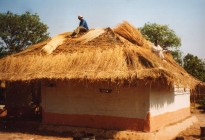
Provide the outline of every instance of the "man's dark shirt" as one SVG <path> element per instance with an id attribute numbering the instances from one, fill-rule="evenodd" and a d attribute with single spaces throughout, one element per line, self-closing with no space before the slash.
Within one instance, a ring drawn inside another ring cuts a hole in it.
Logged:
<path id="1" fill-rule="evenodd" d="M 79 26 L 82 26 L 88 30 L 89 30 L 87 23 L 84 19 L 82 19 L 79 24 Z"/>

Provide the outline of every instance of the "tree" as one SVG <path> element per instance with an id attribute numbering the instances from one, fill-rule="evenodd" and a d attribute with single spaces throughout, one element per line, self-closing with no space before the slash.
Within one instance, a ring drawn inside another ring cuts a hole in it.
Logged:
<path id="1" fill-rule="evenodd" d="M 182 61 L 182 52 L 180 50 L 176 49 L 177 50 L 172 50 L 171 53 L 175 61 L 179 63 L 178 64 L 182 66 L 183 61 L 182 63 L 183 59 Z"/>
<path id="2" fill-rule="evenodd" d="M 147 23 L 141 28 L 140 29 L 140 30 L 144 37 L 148 40 L 154 43 L 155 42 L 157 41 L 161 46 L 161 47 L 166 48 L 168 47 L 177 49 L 178 48 L 181 46 L 181 40 L 175 33 L 175 32 L 166 25 L 162 25 L 154 23 Z"/>
<path id="3" fill-rule="evenodd" d="M 184 64 L 183 66 L 186 71 L 190 74 L 202 81 L 205 82 L 205 62 L 197 57 L 198 56 L 195 56 L 191 54 L 188 54 L 184 57 L 183 62 L 184 60 Z"/>
<path id="4" fill-rule="evenodd" d="M 40 20 L 39 16 L 36 14 L 32 14 L 28 12 L 23 13 L 25 14 L 19 15 L 8 12 L 6 13 L 0 13 L 0 53 L 15 53 L 20 51 L 24 49 L 30 45 L 35 44 L 42 41 L 47 39 L 49 34 L 47 31 L 48 27 L 47 25 L 43 24 Z"/>
<path id="5" fill-rule="evenodd" d="M 142 34 L 145 38 L 153 43 L 158 42 L 158 43 L 161 47 L 165 49 L 169 48 L 170 52 L 171 50 L 172 55 L 176 62 L 177 61 L 181 66 L 182 64 L 182 53 L 179 49 L 179 48 L 181 45 L 181 40 L 175 33 L 175 32 L 166 25 L 162 25 L 154 23 L 146 23 L 140 30 Z"/>

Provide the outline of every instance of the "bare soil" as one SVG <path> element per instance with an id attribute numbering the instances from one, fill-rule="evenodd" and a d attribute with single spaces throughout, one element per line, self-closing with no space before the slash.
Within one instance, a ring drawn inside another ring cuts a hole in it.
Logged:
<path id="1" fill-rule="evenodd" d="M 203 139 L 200 135 L 201 135 L 200 128 L 201 126 L 205 126 L 205 113 L 201 111 L 197 110 L 193 111 L 192 115 L 197 117 L 199 121 L 197 121 L 199 122 L 195 124 L 188 128 L 184 131 L 183 131 L 177 136 L 183 138 L 185 139 L 183 140 L 205 140 L 205 136 Z"/>
<path id="2" fill-rule="evenodd" d="M 0 136 L 0 140 L 72 140 L 72 138 L 70 137 L 65 137 L 51 136 L 47 136 L 32 134 L 21 133 L 15 132 L 3 132 L 3 133 L 1 132 Z"/>

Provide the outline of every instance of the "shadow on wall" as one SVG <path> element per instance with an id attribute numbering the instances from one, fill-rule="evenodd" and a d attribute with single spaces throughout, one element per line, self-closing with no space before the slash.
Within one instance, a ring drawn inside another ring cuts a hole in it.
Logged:
<path id="1" fill-rule="evenodd" d="M 175 102 L 174 100 L 175 100 L 174 88 L 170 86 L 169 88 L 168 86 L 163 84 L 158 83 L 153 85 L 152 84 L 150 91 L 150 106 L 151 108 L 155 108 L 157 109 L 166 107 Z"/>
<path id="2" fill-rule="evenodd" d="M 37 81 L 33 82 L 27 82 L 18 81 L 14 82 L 9 82 L 7 83 L 6 92 L 6 108 L 8 111 L 8 117 L 11 116 L 23 118 L 31 118 L 36 117 L 35 112 L 35 107 L 40 104 L 40 82 Z"/>

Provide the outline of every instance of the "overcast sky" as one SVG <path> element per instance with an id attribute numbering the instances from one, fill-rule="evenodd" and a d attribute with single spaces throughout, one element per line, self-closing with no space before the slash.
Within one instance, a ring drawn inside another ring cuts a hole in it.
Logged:
<path id="1" fill-rule="evenodd" d="M 14 13 L 21 14 L 27 11 L 33 13 L 37 13 L 40 17 L 43 23 L 47 24 L 49 28 L 50 36 L 54 36 L 63 32 L 73 31 L 77 27 L 79 22 L 77 18 L 78 15 L 83 15 L 88 22 L 89 28 L 108 27 L 114 27 L 118 24 L 125 20 L 126 20 L 137 27 L 142 27 L 146 22 L 156 23 L 160 24 L 167 25 L 176 32 L 176 34 L 180 37 L 182 41 L 182 45 L 180 49 L 184 54 L 190 53 L 199 57 L 205 59 L 205 0 L 0 0 L 0 13 L 10 11 Z"/>

